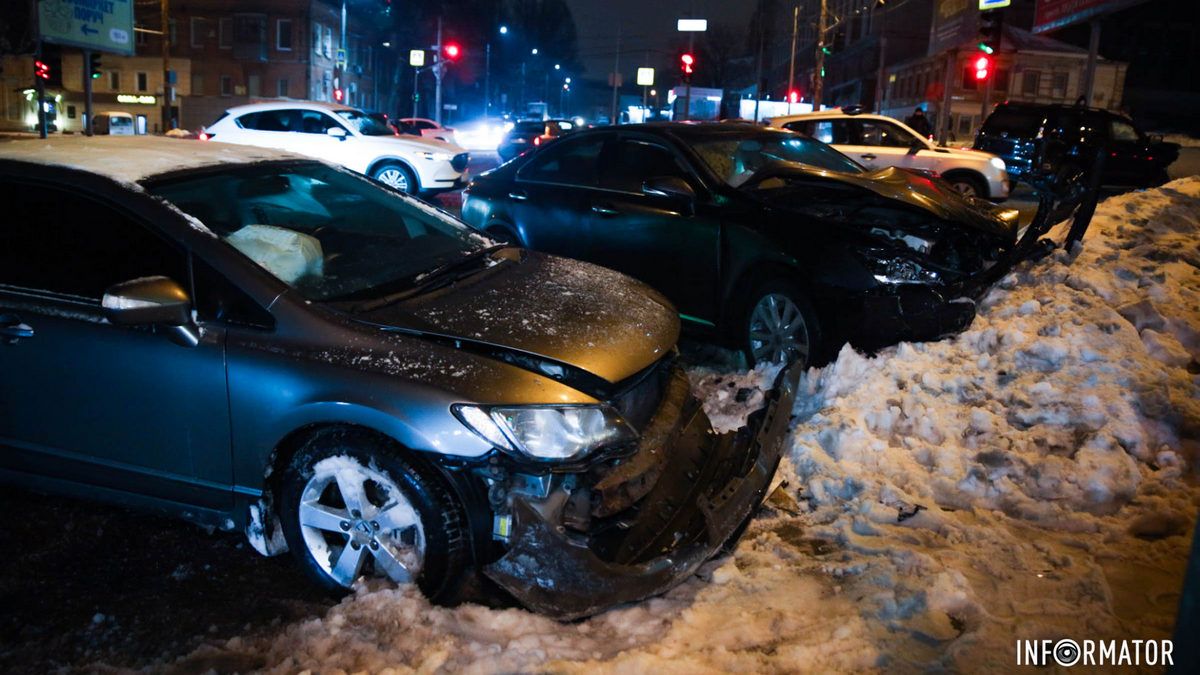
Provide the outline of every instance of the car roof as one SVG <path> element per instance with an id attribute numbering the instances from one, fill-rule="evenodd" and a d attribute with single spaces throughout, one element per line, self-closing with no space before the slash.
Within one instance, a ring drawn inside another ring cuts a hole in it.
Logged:
<path id="1" fill-rule="evenodd" d="M 97 136 L 93 137 L 78 136 L 47 139 L 20 139 L 0 142 L 0 159 L 77 169 L 105 176 L 120 182 L 135 183 L 156 175 L 223 164 L 247 164 L 265 161 L 306 159 L 300 156 L 271 149 L 207 141 L 144 136 L 124 137 Z"/>
<path id="2" fill-rule="evenodd" d="M 867 113 L 858 113 L 854 114 L 843 112 L 839 110 L 824 111 L 778 116 L 771 118 L 771 124 L 780 124 L 794 121 L 803 120 L 842 119 L 872 119 L 893 122 L 897 121 L 896 118 L 883 115 Z"/>
<path id="3" fill-rule="evenodd" d="M 241 105 L 228 108 L 225 112 L 236 115 L 252 112 L 286 109 L 302 109 L 332 112 L 346 110 L 359 110 L 348 105 L 309 101 L 275 101 Z"/>

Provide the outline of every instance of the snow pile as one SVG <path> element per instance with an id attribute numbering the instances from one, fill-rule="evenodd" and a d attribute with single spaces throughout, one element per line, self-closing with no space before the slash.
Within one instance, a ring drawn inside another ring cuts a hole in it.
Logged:
<path id="1" fill-rule="evenodd" d="M 408 588 L 364 587 L 325 614 L 276 632 L 213 644 L 169 665 L 183 671 L 217 670 L 421 672 L 591 671 L 684 673 L 1012 668 L 1015 638 L 1142 639 L 1169 637 L 1200 492 L 1191 467 L 1200 438 L 1198 343 L 1200 328 L 1200 177 L 1108 200 L 1102 205 L 1081 251 L 1058 253 L 1011 276 L 985 298 L 971 330 L 942 342 L 900 345 L 870 358 L 844 348 L 835 363 L 806 375 L 783 472 L 795 501 L 780 499 L 752 524 L 734 556 L 708 563 L 697 576 L 665 596 L 573 624 L 559 624 L 517 609 L 434 608 Z M 774 378 L 764 370 L 738 375 L 693 373 L 708 410 L 723 428 L 734 426 L 761 402 L 762 386 Z"/>

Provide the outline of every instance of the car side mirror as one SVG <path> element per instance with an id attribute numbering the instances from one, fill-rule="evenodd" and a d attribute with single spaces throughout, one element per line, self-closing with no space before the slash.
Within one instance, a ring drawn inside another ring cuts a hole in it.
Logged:
<path id="1" fill-rule="evenodd" d="M 336 138 L 341 141 L 345 141 L 347 137 L 347 132 L 343 127 L 331 127 L 326 131 L 326 135 Z"/>
<path id="2" fill-rule="evenodd" d="M 918 154 L 919 150 L 927 149 L 927 146 L 920 140 L 916 138 L 910 145 L 907 155 L 911 156 Z"/>
<path id="3" fill-rule="evenodd" d="M 191 323 L 191 301 L 186 292 L 178 283 L 164 276 L 154 276 L 116 284 L 106 290 L 102 299 L 103 313 L 110 322 L 117 325 L 155 325 L 178 326 Z"/>
<path id="4" fill-rule="evenodd" d="M 649 178 L 642 183 L 642 192 L 650 196 L 679 199 L 690 202 L 694 200 L 696 196 L 694 189 L 684 180 L 677 176 L 661 176 Z"/>
<path id="5" fill-rule="evenodd" d="M 160 326 L 169 328 L 169 338 L 178 345 L 195 347 L 200 341 L 199 329 L 193 324 L 191 317 L 192 303 L 187 293 L 178 283 L 164 276 L 154 276 L 123 282 L 109 287 L 105 292 L 101 303 L 105 318 L 115 325 L 135 326 L 139 325 Z"/>

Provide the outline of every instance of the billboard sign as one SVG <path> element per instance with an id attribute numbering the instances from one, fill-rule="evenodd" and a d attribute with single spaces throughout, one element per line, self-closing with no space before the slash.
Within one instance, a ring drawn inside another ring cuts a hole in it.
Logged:
<path id="1" fill-rule="evenodd" d="M 42 0 L 38 4 L 38 21 L 40 38 L 47 42 L 80 48 L 86 50 L 132 56 L 135 52 L 133 4 L 131 0 Z"/>
<path id="2" fill-rule="evenodd" d="M 978 34 L 978 5 L 976 0 L 935 0 L 933 18 L 931 28 L 928 55 L 937 54 L 975 40 Z"/>
<path id="3" fill-rule="evenodd" d="M 1046 32 L 1084 21 L 1143 2 L 1145 0 L 1037 0 L 1034 22 L 1032 28 L 1033 33 Z"/>

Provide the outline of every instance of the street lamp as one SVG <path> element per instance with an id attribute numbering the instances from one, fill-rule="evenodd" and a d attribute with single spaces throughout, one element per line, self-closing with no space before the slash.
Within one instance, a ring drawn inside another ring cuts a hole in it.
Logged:
<path id="1" fill-rule="evenodd" d="M 561 65 L 556 63 L 554 66 L 554 70 L 558 71 L 559 70 L 561 69 Z"/>
<path id="2" fill-rule="evenodd" d="M 501 25 L 499 28 L 499 34 L 504 35 L 508 34 L 508 27 L 505 25 Z"/>

